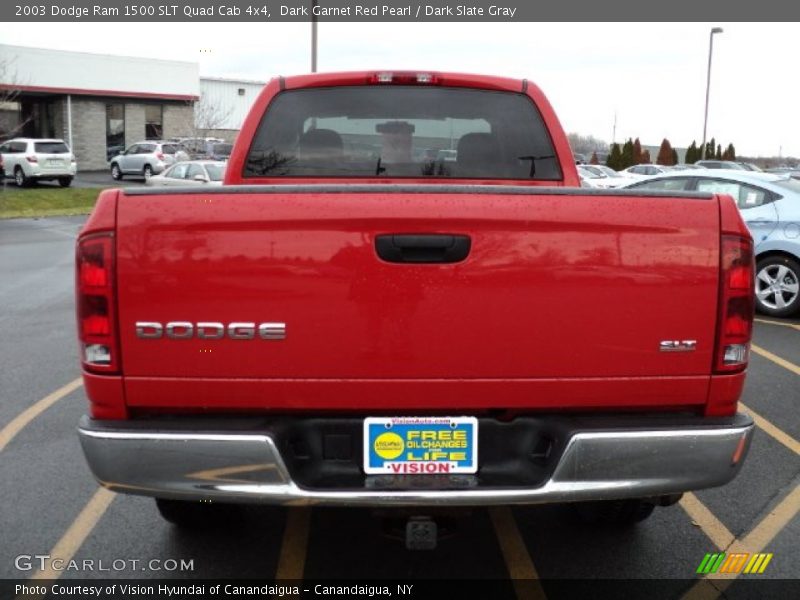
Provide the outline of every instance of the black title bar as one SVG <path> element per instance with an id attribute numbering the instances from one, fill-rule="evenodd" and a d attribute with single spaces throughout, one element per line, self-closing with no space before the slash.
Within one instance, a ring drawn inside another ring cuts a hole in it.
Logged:
<path id="1" fill-rule="evenodd" d="M 309 22 L 314 18 L 321 22 L 492 22 L 615 21 L 679 21 L 692 22 L 718 20 L 722 17 L 726 21 L 791 21 L 800 19 L 800 3 L 787 3 L 782 0 L 761 0 L 757 3 L 716 0 L 671 0 L 663 2 L 643 2 L 639 0 L 574 0 L 570 2 L 547 0 L 427 0 L 423 2 L 402 0 L 188 0 L 3 0 L 0 4 L 0 21 L 13 22 Z"/>

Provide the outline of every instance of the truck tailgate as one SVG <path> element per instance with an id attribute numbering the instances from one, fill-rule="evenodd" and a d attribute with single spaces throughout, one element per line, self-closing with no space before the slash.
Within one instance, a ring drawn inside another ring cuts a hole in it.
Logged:
<path id="1" fill-rule="evenodd" d="M 128 404 L 238 407 L 343 407 L 445 407 L 461 399 L 458 407 L 629 404 L 643 378 L 663 381 L 663 386 L 649 387 L 644 404 L 704 404 L 715 336 L 719 259 L 719 206 L 713 197 L 587 194 L 583 191 L 482 187 L 437 189 L 431 186 L 372 186 L 369 191 L 333 185 L 338 191 L 277 185 L 266 191 L 221 188 L 217 193 L 120 194 L 117 219 L 117 272 L 122 363 Z M 472 245 L 465 260 L 448 264 L 388 263 L 376 254 L 376 236 L 388 234 L 444 234 L 469 236 Z M 142 339 L 136 333 L 137 322 L 285 323 L 285 340 L 172 338 Z M 663 352 L 660 345 L 663 340 L 696 340 L 695 351 Z M 186 387 L 168 385 L 189 378 L 205 382 L 188 397 Z M 548 384 L 559 380 L 561 400 L 547 395 Z M 346 397 L 355 388 L 365 391 L 359 401 Z"/>

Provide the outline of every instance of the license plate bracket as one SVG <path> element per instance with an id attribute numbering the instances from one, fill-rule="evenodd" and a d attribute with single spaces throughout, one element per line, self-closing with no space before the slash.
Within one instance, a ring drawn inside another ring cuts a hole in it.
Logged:
<path id="1" fill-rule="evenodd" d="M 364 460 L 363 467 L 366 474 L 417 475 L 438 475 L 455 473 L 474 474 L 478 469 L 478 423 L 476 417 L 369 417 L 364 420 Z"/>

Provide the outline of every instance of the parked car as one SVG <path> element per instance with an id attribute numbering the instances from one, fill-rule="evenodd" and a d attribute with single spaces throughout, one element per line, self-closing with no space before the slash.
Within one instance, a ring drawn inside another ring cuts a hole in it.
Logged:
<path id="1" fill-rule="evenodd" d="M 694 165 L 711 169 L 743 170 L 751 170 L 744 167 L 742 163 L 732 161 L 714 160 L 698 160 Z"/>
<path id="2" fill-rule="evenodd" d="M 787 176 L 747 171 L 696 170 L 671 173 L 629 184 L 627 189 L 646 190 L 659 190 L 671 192 L 694 191 L 730 194 L 734 199 L 754 239 L 756 260 L 756 306 L 762 313 L 776 317 L 788 317 L 800 311 L 800 182 Z"/>
<path id="3" fill-rule="evenodd" d="M 575 164 L 581 181 L 581 187 L 592 188 L 602 187 L 597 183 L 605 176 L 599 174 L 592 170 L 586 168 L 586 165 L 580 164 Z"/>
<path id="4" fill-rule="evenodd" d="M 220 161 L 188 161 L 177 163 L 166 169 L 162 174 L 152 176 L 145 183 L 150 186 L 176 186 L 213 185 L 221 185 L 225 168 L 225 163 Z"/>
<path id="5" fill-rule="evenodd" d="M 193 156 L 193 159 L 200 160 L 225 161 L 229 158 L 233 147 L 233 144 L 225 142 L 205 142 L 203 149 L 203 151 L 198 153 Z"/>
<path id="6" fill-rule="evenodd" d="M 636 179 L 640 179 L 668 172 L 670 168 L 662 165 L 648 164 L 638 164 L 618 172 L 624 177 Z"/>
<path id="7" fill-rule="evenodd" d="M 594 165 L 588 164 L 580 167 L 595 174 L 599 177 L 591 180 L 596 187 L 603 188 L 618 188 L 630 182 L 630 179 L 623 176 L 620 173 L 609 167 L 604 165 Z"/>
<path id="8" fill-rule="evenodd" d="M 763 172 L 763 169 L 762 169 L 758 166 L 752 163 L 746 162 L 739 162 L 736 164 L 738 164 L 743 167 L 744 170 L 759 172 Z"/>
<path id="9" fill-rule="evenodd" d="M 226 142 L 220 138 L 212 137 L 192 137 L 188 138 L 176 138 L 176 141 L 180 143 L 190 155 L 191 159 L 199 159 L 206 158 L 209 153 L 209 144 L 222 144 Z"/>
<path id="10" fill-rule="evenodd" d="M 672 165 L 671 168 L 674 171 L 688 170 L 697 169 L 703 169 L 707 168 L 701 165 L 685 163 L 677 163 L 679 164 Z"/>
<path id="11" fill-rule="evenodd" d="M 2 178 L 13 178 L 17 186 L 22 187 L 38 181 L 56 180 L 62 188 L 70 186 L 77 171 L 77 165 L 75 157 L 65 142 L 59 139 L 14 138 L 0 145 L 0 155 L 3 165 Z"/>
<path id="12" fill-rule="evenodd" d="M 153 140 L 135 143 L 119 154 L 111 159 L 110 166 L 111 177 L 115 180 L 120 180 L 126 175 L 131 175 L 143 177 L 147 180 L 152 176 L 160 173 L 180 159 L 182 150 L 179 144 Z M 188 158 L 187 154 L 182 158 Z"/>

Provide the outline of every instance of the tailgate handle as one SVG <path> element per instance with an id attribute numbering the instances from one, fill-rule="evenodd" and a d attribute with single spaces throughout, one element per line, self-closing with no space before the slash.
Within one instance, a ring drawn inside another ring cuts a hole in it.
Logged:
<path id="1" fill-rule="evenodd" d="M 436 234 L 387 234 L 377 236 L 375 241 L 376 251 L 379 257 L 387 262 L 400 263 L 453 263 L 462 261 L 468 256 L 471 246 L 471 238 L 466 235 Z"/>

